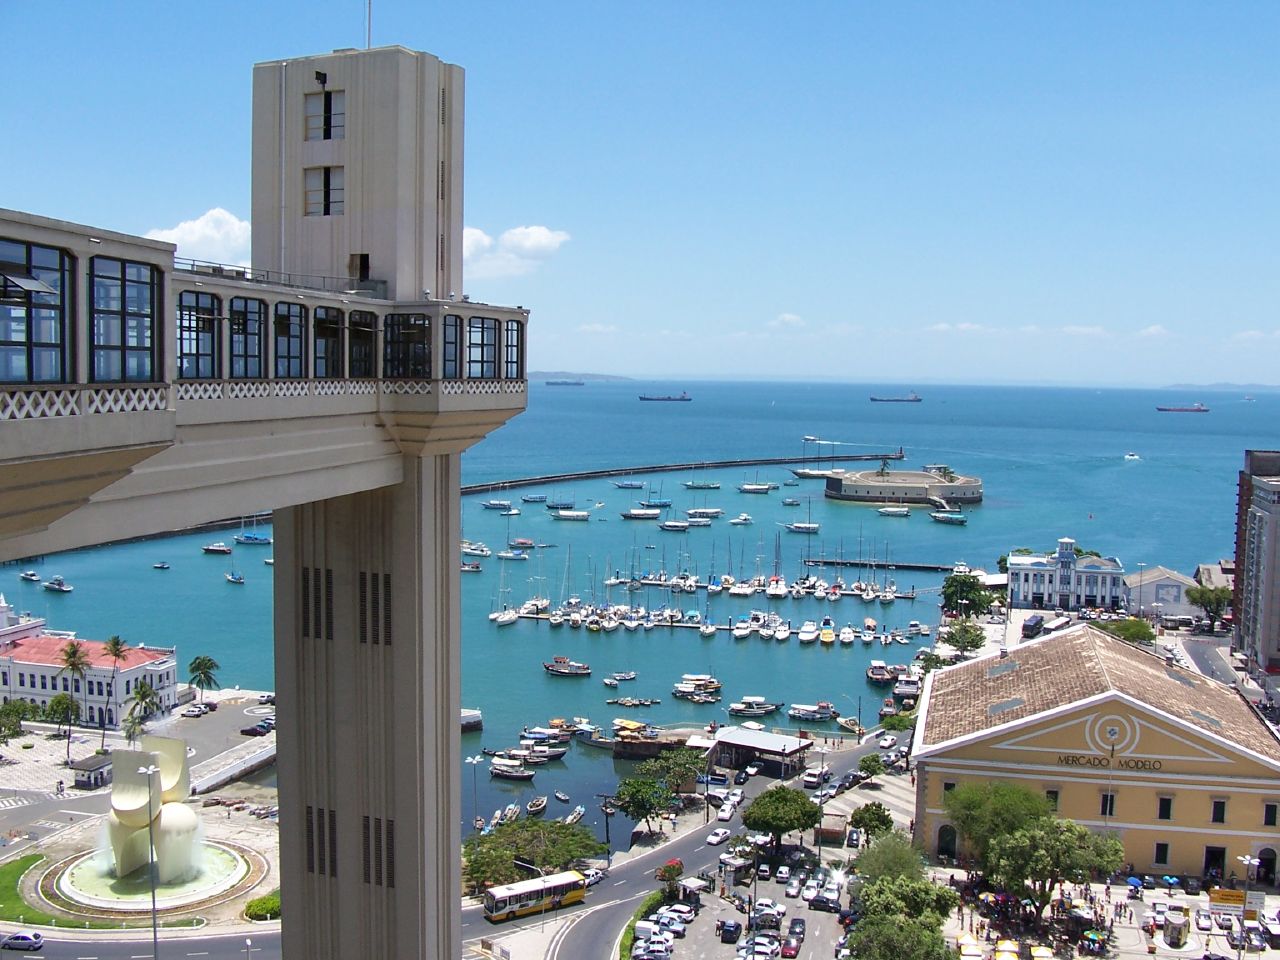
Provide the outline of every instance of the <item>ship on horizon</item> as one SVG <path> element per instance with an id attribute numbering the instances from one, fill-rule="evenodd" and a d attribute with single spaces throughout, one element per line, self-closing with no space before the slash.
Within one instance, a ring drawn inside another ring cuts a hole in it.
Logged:
<path id="1" fill-rule="evenodd" d="M 686 391 L 682 391 L 679 395 L 668 395 L 664 396 L 652 395 L 640 395 L 638 400 L 653 402 L 689 402 L 693 399 Z"/>
<path id="2" fill-rule="evenodd" d="M 1156 411 L 1161 412 L 1186 413 L 1207 413 L 1211 410 L 1202 403 L 1198 401 L 1189 406 L 1157 406 Z"/>
<path id="3" fill-rule="evenodd" d="M 544 381 L 545 385 L 550 386 L 584 386 L 585 382 L 583 380 L 567 379 L 549 379 Z"/>
<path id="4" fill-rule="evenodd" d="M 902 397 L 883 397 L 871 395 L 870 402 L 895 403 L 917 403 L 922 402 L 922 398 L 913 391 L 906 396 Z"/>

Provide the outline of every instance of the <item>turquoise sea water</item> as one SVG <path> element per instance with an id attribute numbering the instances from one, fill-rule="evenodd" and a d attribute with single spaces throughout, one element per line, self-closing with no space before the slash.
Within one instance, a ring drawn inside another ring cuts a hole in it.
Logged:
<path id="1" fill-rule="evenodd" d="M 1120 559 L 1134 571 L 1139 561 L 1193 572 L 1195 563 L 1232 555 L 1236 475 L 1244 449 L 1280 447 L 1280 395 L 1209 394 L 1054 388 L 931 387 L 920 404 L 869 404 L 869 393 L 905 393 L 910 385 L 751 383 L 591 383 L 582 387 L 547 387 L 534 382 L 527 412 L 466 453 L 464 483 L 636 464 L 813 454 L 805 434 L 842 442 L 837 451 L 906 450 L 906 467 L 938 462 L 983 479 L 987 499 L 961 528 L 932 523 L 921 509 L 906 520 L 881 517 L 868 507 L 824 501 L 818 480 L 755 497 L 735 491 L 743 479 L 782 481 L 791 474 L 781 467 L 699 473 L 723 483 L 720 491 L 685 491 L 683 472 L 642 476 L 679 510 L 702 505 L 723 507 L 727 515 L 710 527 L 673 535 L 617 516 L 645 491 L 618 490 L 605 479 L 503 493 L 523 511 L 509 521 L 470 498 L 463 505 L 464 535 L 499 549 L 510 535 L 552 544 L 522 564 L 486 559 L 481 574 L 463 574 L 463 702 L 484 710 L 486 731 L 464 737 L 465 752 L 513 745 L 520 725 L 582 714 L 604 725 L 618 715 L 662 723 L 725 720 L 721 707 L 747 693 L 809 704 L 823 698 L 873 719 L 880 697 L 863 679 L 868 659 L 908 660 L 915 646 L 832 648 L 719 637 L 704 641 L 693 631 L 593 634 L 524 621 L 499 630 L 485 617 L 500 595 L 516 603 L 536 592 L 557 601 L 567 592 L 604 601 L 603 579 L 614 571 L 692 568 L 700 572 L 772 572 L 780 521 L 809 518 L 822 524 L 820 537 L 780 533 L 781 572 L 795 578 L 806 554 L 987 566 L 1013 546 L 1049 549 L 1061 535 Z M 224 581 L 228 558 L 200 554 L 200 544 L 232 536 L 231 530 L 83 550 L 46 558 L 38 567 L 43 575 L 63 574 L 77 589 L 61 596 L 17 580 L 15 567 L 5 567 L 0 589 L 19 607 L 46 615 L 52 627 L 99 639 L 116 632 L 130 642 L 178 645 L 180 662 L 205 652 L 220 661 L 222 683 L 256 689 L 273 687 L 269 548 L 236 547 L 235 564 L 248 581 L 240 588 Z M 625 766 L 598 752 L 575 746 L 567 762 L 541 767 L 532 787 L 477 781 L 480 810 L 561 787 L 578 799 L 610 789 Z M 829 613 L 838 625 L 871 616 L 891 626 L 936 619 L 936 593 L 892 605 L 783 600 L 774 607 L 794 624 Z M 670 698 L 671 685 L 683 672 L 714 672 L 726 685 L 723 704 L 699 707 Z M 630 711 L 606 705 L 601 676 L 626 668 L 641 675 L 618 692 L 664 699 L 660 706 Z M 518 502 L 529 491 L 574 499 L 594 516 L 588 523 L 554 522 L 542 505 Z M 550 677 L 539 664 L 557 653 L 588 661 L 596 673 L 586 681 Z M 717 623 L 768 603 L 762 596 L 742 601 L 723 594 L 709 603 Z M 1155 405 L 1203 400 L 1213 411 L 1202 415 L 1157 414 Z M 894 571 L 899 587 L 937 588 L 941 575 Z M 641 392 L 679 393 L 691 392 L 693 403 L 639 403 Z M 657 608 L 670 598 L 656 590 L 633 595 L 633 601 Z M 756 518 L 752 527 L 730 527 L 726 519 L 746 510 Z M 681 606 L 706 610 L 706 596 L 683 595 Z M 471 784 L 463 780 L 464 811 L 471 815 Z M 783 496 L 801 497 L 801 507 L 782 507 Z M 158 559 L 172 564 L 164 573 L 150 569 Z"/>

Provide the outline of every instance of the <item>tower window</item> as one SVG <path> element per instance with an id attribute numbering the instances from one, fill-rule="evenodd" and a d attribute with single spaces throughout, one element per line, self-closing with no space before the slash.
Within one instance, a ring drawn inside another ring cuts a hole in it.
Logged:
<path id="1" fill-rule="evenodd" d="M 306 168 L 304 172 L 304 215 L 309 216 L 343 215 L 344 211 L 344 168 L 340 166 Z"/>
<path id="2" fill-rule="evenodd" d="M 305 139 L 309 141 L 345 139 L 345 91 L 324 91 L 317 93 L 305 94 L 304 110 L 305 116 Z"/>

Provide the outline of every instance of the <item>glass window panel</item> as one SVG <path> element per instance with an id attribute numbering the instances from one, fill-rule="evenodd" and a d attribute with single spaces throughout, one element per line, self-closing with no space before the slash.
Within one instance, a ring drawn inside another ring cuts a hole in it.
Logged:
<path id="1" fill-rule="evenodd" d="M 62 378 L 62 354 L 60 349 L 39 347 L 32 350 L 32 379 L 37 382 L 59 382 Z"/>
<path id="2" fill-rule="evenodd" d="M 12 264 L 21 264 L 25 266 L 27 262 L 26 245 L 9 240 L 0 239 L 0 262 Z"/>
<path id="3" fill-rule="evenodd" d="M 60 343 L 62 339 L 62 317 L 60 312 L 43 308 L 32 310 L 32 337 L 35 342 L 50 344 Z"/>
<path id="4" fill-rule="evenodd" d="M 125 286 L 125 308 L 128 312 L 138 314 L 149 314 L 151 310 L 151 301 L 152 289 L 150 283 L 128 282 Z"/>
<path id="5" fill-rule="evenodd" d="M 0 381 L 27 381 L 26 347 L 10 346 L 0 346 Z"/>
<path id="6" fill-rule="evenodd" d="M 152 377 L 152 357 L 150 351 L 128 350 L 126 354 L 126 375 L 125 379 L 133 381 L 150 381 Z"/>
<path id="7" fill-rule="evenodd" d="M 121 323 L 119 315 L 105 314 L 96 314 L 93 319 L 93 337 L 95 346 L 119 346 L 121 342 Z"/>
<path id="8" fill-rule="evenodd" d="M 96 277 L 94 281 L 94 308 L 101 310 L 119 310 L 121 306 L 121 281 Z"/>
<path id="9" fill-rule="evenodd" d="M 149 348 L 151 344 L 151 335 L 152 331 L 150 319 L 146 317 L 128 316 L 125 323 L 125 342 L 127 346 Z"/>
<path id="10" fill-rule="evenodd" d="M 33 267 L 43 267 L 55 270 L 60 270 L 64 268 L 64 256 L 62 252 L 55 248 L 33 245 L 32 244 L 30 262 Z"/>
<path id="11" fill-rule="evenodd" d="M 93 272 L 95 276 L 112 277 L 120 278 L 122 274 L 122 263 L 118 260 L 99 256 L 93 258 Z"/>
<path id="12" fill-rule="evenodd" d="M 96 350 L 93 356 L 94 369 L 93 374 L 94 379 L 98 381 L 116 381 L 122 379 L 121 356 L 118 351 Z"/>
<path id="13" fill-rule="evenodd" d="M 132 262 L 126 262 L 125 265 L 124 275 L 126 280 L 139 281 L 150 284 L 153 278 L 153 269 L 150 265 Z"/>

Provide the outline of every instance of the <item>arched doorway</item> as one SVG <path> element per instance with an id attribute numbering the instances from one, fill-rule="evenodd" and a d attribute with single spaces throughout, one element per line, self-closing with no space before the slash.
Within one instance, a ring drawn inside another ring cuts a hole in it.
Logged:
<path id="1" fill-rule="evenodd" d="M 1257 869 L 1257 879 L 1260 884 L 1274 885 L 1276 878 L 1277 854 L 1275 849 L 1269 847 L 1260 849 L 1257 855 L 1259 862 Z"/>
<path id="2" fill-rule="evenodd" d="M 937 836 L 937 855 L 940 859 L 944 857 L 955 861 L 957 849 L 957 831 L 951 824 L 945 824 L 939 828 Z"/>

